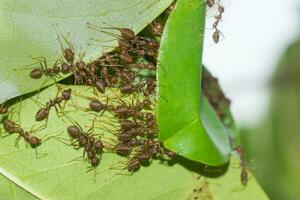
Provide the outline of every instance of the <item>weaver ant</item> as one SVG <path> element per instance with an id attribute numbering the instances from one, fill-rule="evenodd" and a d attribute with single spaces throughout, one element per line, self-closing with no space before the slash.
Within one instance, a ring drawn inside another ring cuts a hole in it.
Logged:
<path id="1" fill-rule="evenodd" d="M 20 124 L 18 124 L 10 119 L 6 119 L 2 122 L 3 124 L 3 126 L 4 130 L 9 134 L 3 137 L 6 137 L 12 134 L 18 134 L 18 136 L 15 141 L 15 146 L 17 147 L 19 142 L 22 137 L 27 145 L 28 144 L 29 144 L 31 148 L 35 149 L 36 157 L 37 159 L 38 157 L 37 147 L 38 147 L 43 143 L 44 143 L 51 138 L 56 136 L 51 136 L 45 139 L 34 136 L 32 133 L 36 132 L 40 130 L 40 128 L 38 128 L 34 129 L 34 126 L 32 127 L 30 131 L 26 131 L 26 130 L 22 128 Z"/>
<path id="2" fill-rule="evenodd" d="M 161 37 L 164 27 L 164 25 L 160 22 L 158 20 L 154 20 L 154 21 L 150 23 L 149 27 L 149 31 L 153 34 L 152 35 L 156 36 Z"/>
<path id="3" fill-rule="evenodd" d="M 246 165 L 247 166 L 246 156 L 245 158 L 245 153 L 242 147 L 237 147 L 233 149 L 239 154 L 240 158 L 241 176 L 240 174 L 241 183 L 245 186 L 247 185 L 248 179 L 248 173 Z"/>
<path id="4" fill-rule="evenodd" d="M 60 110 L 64 110 L 65 105 L 68 100 L 70 100 L 72 90 L 70 89 L 65 89 L 67 90 L 63 90 L 61 96 L 58 96 L 53 99 L 54 100 L 49 100 L 46 104 L 46 106 L 44 106 L 36 100 L 34 100 L 38 105 L 42 106 L 37 112 L 35 116 L 35 120 L 37 121 L 41 121 L 46 120 L 46 124 L 43 126 L 46 127 L 47 125 L 48 119 L 51 107 L 54 107 L 58 116 L 60 116 L 60 113 L 57 108 L 57 104 L 59 106 Z M 60 104 L 63 102 L 64 100 L 64 104 L 62 108 Z"/>
<path id="5" fill-rule="evenodd" d="M 214 42 L 217 43 L 219 42 L 220 36 L 221 33 L 219 29 L 217 28 L 219 23 L 222 19 L 222 16 L 225 10 L 223 6 L 219 3 L 218 4 L 218 8 L 219 14 L 215 16 L 216 21 L 213 23 L 213 27 L 214 31 L 212 37 Z"/>
<path id="6" fill-rule="evenodd" d="M 0 114 L 7 114 L 8 112 L 8 107 L 4 106 L 4 105 L 3 103 L 0 107 Z"/>
<path id="7" fill-rule="evenodd" d="M 100 164 L 100 160 L 104 146 L 101 140 L 95 138 L 93 133 L 94 125 L 94 121 L 96 120 L 93 120 L 93 124 L 91 128 L 86 132 L 85 133 L 77 122 L 72 121 L 72 122 L 77 125 L 68 126 L 67 131 L 72 140 L 72 144 L 71 145 L 77 150 L 81 148 L 83 148 L 84 149 L 83 154 L 83 158 L 85 157 L 85 153 L 87 153 L 87 158 L 92 166 L 92 167 L 96 167 Z"/>
<path id="8" fill-rule="evenodd" d="M 49 68 L 47 64 L 46 58 L 44 57 L 36 57 L 32 59 L 39 61 L 36 63 L 34 63 L 27 66 L 24 68 L 28 69 L 28 67 L 34 65 L 38 63 L 40 64 L 40 66 L 39 68 L 35 68 L 30 72 L 29 76 L 33 79 L 40 79 L 43 75 L 47 76 L 51 78 L 54 78 L 60 75 L 58 74 L 61 72 L 61 68 L 57 66 L 59 65 L 57 64 L 61 61 L 59 60 L 57 60 L 53 66 L 52 68 Z"/>

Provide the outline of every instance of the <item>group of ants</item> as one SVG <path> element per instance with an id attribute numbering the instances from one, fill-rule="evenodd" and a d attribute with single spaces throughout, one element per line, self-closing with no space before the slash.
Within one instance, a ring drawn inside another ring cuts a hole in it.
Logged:
<path id="1" fill-rule="evenodd" d="M 106 102 L 102 102 L 96 98 L 86 97 L 89 101 L 89 107 L 84 110 L 99 113 L 109 112 L 118 119 L 120 127 L 116 135 L 117 139 L 114 145 L 105 145 L 101 139 L 90 133 L 90 130 L 85 133 L 78 123 L 71 119 L 72 125 L 67 127 L 67 132 L 71 141 L 71 144 L 75 150 L 83 149 L 83 156 L 90 164 L 92 169 L 96 168 L 100 163 L 101 157 L 104 149 L 111 151 L 128 158 L 125 169 L 132 173 L 139 169 L 143 164 L 148 163 L 153 159 L 170 160 L 176 156 L 175 152 L 165 149 L 162 144 L 157 138 L 158 133 L 156 119 L 153 113 L 153 98 L 155 98 L 156 86 L 156 82 L 155 78 L 141 78 L 139 73 L 141 70 L 156 71 L 159 41 L 163 31 L 164 23 L 158 20 L 154 20 L 147 28 L 153 37 L 148 37 L 136 35 L 130 28 L 120 28 L 109 26 L 101 27 L 88 23 L 87 26 L 116 38 L 118 42 L 118 46 L 112 51 L 104 54 L 99 58 L 90 63 L 86 63 L 80 59 L 75 61 L 75 54 L 73 46 L 66 38 L 62 36 L 63 40 L 67 43 L 68 47 L 64 48 L 60 37 L 63 58 L 58 60 L 52 67 L 48 67 L 45 58 L 36 58 L 41 66 L 33 68 L 29 75 L 33 79 L 39 79 L 43 76 L 50 78 L 56 82 L 56 78 L 61 76 L 61 74 L 72 74 L 74 79 L 75 85 L 87 85 L 92 87 L 95 93 L 105 94 L 106 88 L 118 87 L 123 95 L 127 96 L 141 94 L 144 96 L 143 101 L 138 100 L 127 103 L 121 100 L 119 105 L 109 104 L 108 99 Z M 14 134 L 18 134 L 16 141 L 16 146 L 21 138 L 34 149 L 40 146 L 44 141 L 23 128 L 16 122 L 8 118 L 8 114 L 15 112 L 3 104 L 0 107 L 0 114 L 7 116 L 2 119 L 3 128 L 9 135 Z M 48 118 L 51 108 L 55 108 L 57 114 L 61 114 L 67 101 L 71 99 L 73 94 L 71 89 L 63 89 L 59 88 L 62 94 L 50 100 L 36 112 L 35 121 L 46 121 L 44 128 L 47 126 Z M 246 167 L 246 160 L 244 151 L 240 146 L 233 149 L 240 155 L 241 177 L 242 184 L 246 186 L 248 179 L 248 173 Z M 218 42 L 220 32 L 217 27 L 225 8 L 218 2 L 219 13 L 215 18 L 213 38 L 214 42 Z M 215 4 L 214 0 L 207 0 L 207 5 L 212 8 Z M 119 34 L 108 31 L 110 30 L 118 30 Z M 172 4 L 168 11 L 174 7 Z"/>

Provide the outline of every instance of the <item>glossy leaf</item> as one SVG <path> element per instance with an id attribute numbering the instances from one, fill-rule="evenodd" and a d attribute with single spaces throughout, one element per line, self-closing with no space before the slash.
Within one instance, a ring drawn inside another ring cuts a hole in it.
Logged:
<path id="1" fill-rule="evenodd" d="M 131 28 L 137 33 L 162 12 L 173 0 L 156 1 L 158 0 L 133 0 L 129 1 L 119 0 L 79 0 L 75 1 L 71 0 L 53 0 L 49 1 L 31 0 L 1 0 L 0 5 L 1 18 L 0 31 L 0 104 L 10 98 L 40 89 L 41 86 L 45 86 L 54 82 L 51 80 L 42 78 L 40 81 L 32 80 L 29 76 L 30 69 L 24 67 L 38 61 L 31 58 L 34 57 L 45 57 L 50 67 L 62 56 L 60 45 L 57 39 L 58 35 L 66 37 L 69 42 L 74 46 L 77 57 L 79 59 L 79 54 L 85 53 L 84 61 L 91 61 L 100 56 L 103 51 L 107 51 L 104 46 L 116 46 L 116 38 L 103 34 L 93 29 L 87 28 L 87 22 L 105 27 L 104 22 L 117 27 L 127 27 Z M 104 41 L 115 40 L 108 42 L 99 42 L 91 40 L 92 38 Z M 30 67 L 39 67 L 38 63 Z M 68 45 L 64 43 L 65 49 Z"/>
<path id="2" fill-rule="evenodd" d="M 101 162 L 96 171 L 86 172 L 89 164 L 81 159 L 74 161 L 74 159 L 82 156 L 82 149 L 77 151 L 72 147 L 58 141 L 53 138 L 38 147 L 38 155 L 48 154 L 37 159 L 33 149 L 25 145 L 23 140 L 18 141 L 19 147 L 15 148 L 15 140 L 17 136 L 13 134 L 0 139 L 0 173 L 7 179 L 0 179 L 0 196 L 9 199 L 12 194 L 6 185 L 11 183 L 14 191 L 16 186 L 12 182 L 23 188 L 26 192 L 30 193 L 40 199 L 121 199 L 125 200 L 140 199 L 172 199 L 177 200 L 190 199 L 196 195 L 210 195 L 215 199 L 224 199 L 219 194 L 224 196 L 247 197 L 242 199 L 266 199 L 264 198 L 255 198 L 263 196 L 263 192 L 257 189 L 257 185 L 254 179 L 250 179 L 248 186 L 242 190 L 234 190 L 242 187 L 239 178 L 240 168 L 229 167 L 229 171 L 220 179 L 211 180 L 198 175 L 201 171 L 198 163 L 189 161 L 180 157 L 169 163 L 155 160 L 148 166 L 144 166 L 131 176 L 126 170 L 122 170 L 125 164 L 126 159 L 107 151 L 103 155 Z M 111 102 L 117 102 L 121 94 L 116 90 L 107 91 L 106 95 L 94 96 L 92 88 L 85 87 L 76 87 L 72 86 L 73 96 L 70 102 L 65 107 L 66 115 L 79 123 L 85 131 L 89 129 L 95 116 L 93 113 L 78 110 L 73 106 L 88 107 L 88 101 L 78 95 L 93 96 L 105 102 L 108 96 Z M 55 109 L 51 110 L 47 128 L 34 133 L 38 137 L 60 135 L 57 137 L 68 139 L 66 128 L 71 124 L 65 116 L 60 118 L 56 116 Z M 38 123 L 34 121 L 34 116 L 39 107 L 35 103 L 36 95 L 14 107 L 19 113 L 22 127 L 28 130 L 43 124 L 43 122 Z M 103 141 L 108 141 L 109 137 L 114 138 L 110 133 L 113 128 L 118 128 L 117 122 L 110 114 L 105 112 L 102 116 L 97 117 L 94 133 L 102 135 Z M 39 102 L 46 102 L 57 94 L 56 86 L 52 86 L 40 93 Z M 197 188 L 204 188 L 201 194 L 193 192 Z M 15 112 L 14 120 L 18 120 L 18 113 Z M 6 134 L 2 130 L 2 137 Z M 28 198 L 25 193 L 23 199 Z"/>
<path id="3" fill-rule="evenodd" d="M 228 137 L 225 129 L 206 99 L 201 98 L 201 79 L 202 53 L 205 18 L 205 4 L 201 1 L 189 1 L 179 0 L 173 12 L 168 19 L 162 39 L 159 58 L 159 68 L 157 74 L 158 80 L 159 94 L 157 110 L 157 116 L 159 131 L 159 137 L 164 143 L 166 147 L 182 156 L 195 161 L 214 166 L 221 165 L 229 161 L 230 149 Z"/>

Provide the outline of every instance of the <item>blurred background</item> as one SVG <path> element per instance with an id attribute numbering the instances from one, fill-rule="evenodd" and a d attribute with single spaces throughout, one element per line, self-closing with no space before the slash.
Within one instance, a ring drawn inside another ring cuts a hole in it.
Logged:
<path id="1" fill-rule="evenodd" d="M 218 28 L 224 35 L 218 44 L 214 44 L 212 40 L 212 24 L 214 20 L 213 16 L 218 12 L 213 9 L 207 9 L 207 16 L 206 35 L 204 49 L 204 63 L 213 74 L 218 78 L 225 93 L 232 101 L 231 109 L 242 134 L 242 146 L 246 149 L 249 162 L 249 168 L 272 200 L 293 200 L 300 199 L 300 88 L 300 0 L 225 0 L 221 1 L 225 8 L 223 19 Z"/>

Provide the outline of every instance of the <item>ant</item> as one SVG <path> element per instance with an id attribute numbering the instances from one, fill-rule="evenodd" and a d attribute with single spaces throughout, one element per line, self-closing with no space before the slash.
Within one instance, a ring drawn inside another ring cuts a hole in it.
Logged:
<path id="1" fill-rule="evenodd" d="M 234 150 L 239 154 L 240 158 L 241 173 L 240 177 L 241 179 L 241 183 L 245 186 L 247 185 L 248 179 L 248 172 L 246 167 L 247 165 L 245 154 L 245 152 L 243 148 L 241 147 L 235 147 Z"/>
<path id="2" fill-rule="evenodd" d="M 213 23 L 213 27 L 214 31 L 212 37 L 214 42 L 217 43 L 219 42 L 220 36 L 221 33 L 219 29 L 217 28 L 219 23 L 222 19 L 222 16 L 225 11 L 224 6 L 222 6 L 219 2 L 218 4 L 218 8 L 219 14 L 215 16 L 216 21 Z"/>
<path id="3" fill-rule="evenodd" d="M 130 154 L 132 150 L 132 147 L 129 142 L 122 142 L 118 143 L 117 145 L 114 145 L 116 146 L 112 149 L 115 150 L 117 154 L 124 156 L 126 156 Z"/>
<path id="4" fill-rule="evenodd" d="M 134 63 L 127 66 L 130 68 L 134 68 L 143 69 L 156 70 L 156 65 L 155 65 L 152 63 Z"/>
<path id="5" fill-rule="evenodd" d="M 86 132 L 85 133 L 77 122 L 72 122 L 77 125 L 68 126 L 67 131 L 72 140 L 72 146 L 77 150 L 81 148 L 84 148 L 83 155 L 84 158 L 86 152 L 89 161 L 93 168 L 98 166 L 100 162 L 100 158 L 102 154 L 104 146 L 101 140 L 100 139 L 96 139 L 91 133 L 93 132 L 94 126 L 94 119 L 92 127 Z"/>
<path id="6" fill-rule="evenodd" d="M 29 144 L 32 148 L 35 148 L 41 145 L 42 141 L 41 139 L 37 137 L 32 135 L 27 131 L 26 131 L 19 126 L 19 125 L 14 122 L 10 120 L 7 119 L 3 121 L 3 126 L 4 128 L 9 134 L 18 133 L 19 135 L 16 140 L 16 147 L 19 141 L 21 137 L 22 138 L 23 138 L 25 142 Z M 32 130 L 29 132 L 33 132 Z"/>
<path id="7" fill-rule="evenodd" d="M 46 120 L 45 128 L 47 125 L 47 123 L 51 107 L 54 107 L 58 116 L 60 112 L 58 110 L 56 106 L 57 105 L 59 106 L 61 110 L 63 110 L 67 101 L 70 100 L 71 96 L 71 94 L 72 90 L 70 89 L 65 89 L 67 90 L 63 90 L 61 96 L 58 96 L 56 97 L 52 100 L 50 100 L 47 102 L 45 107 L 41 107 L 37 112 L 35 116 L 35 120 L 37 121 L 41 121 Z M 33 100 L 37 103 L 42 106 L 43 105 L 36 100 Z M 61 102 L 64 101 L 64 103 L 63 107 L 60 106 Z"/>
<path id="8" fill-rule="evenodd" d="M 162 36 L 163 28 L 164 30 L 164 25 L 160 22 L 158 20 L 154 20 L 154 21 L 150 23 L 149 27 L 149 31 L 151 32 L 153 36 L 161 37 Z"/>
<path id="9" fill-rule="evenodd" d="M 7 114 L 8 112 L 8 107 L 4 106 L 4 105 L 3 103 L 0 107 L 0 114 Z"/>
<path id="10" fill-rule="evenodd" d="M 105 93 L 105 89 L 106 87 L 105 82 L 101 79 L 99 79 L 95 81 L 95 86 L 98 92 L 101 92 L 99 93 L 103 94 Z"/>
<path id="11" fill-rule="evenodd" d="M 48 139 L 43 140 L 43 138 L 39 138 L 33 135 L 32 133 L 37 131 L 40 130 L 39 128 L 35 129 L 32 127 L 30 131 L 27 131 L 21 127 L 21 125 L 16 123 L 9 119 L 5 119 L 3 122 L 3 127 L 8 134 L 9 135 L 4 136 L 4 137 L 8 136 L 12 134 L 18 134 L 18 136 L 15 141 L 15 145 L 17 148 L 19 140 L 22 138 L 24 139 L 25 143 L 30 145 L 30 147 L 36 150 L 36 157 L 38 157 L 37 148 L 38 147 L 43 143 L 44 143 L 53 136 L 46 138 Z"/>
<path id="12" fill-rule="evenodd" d="M 65 67 L 65 69 L 69 69 L 64 71 L 68 71 L 71 69 L 66 67 L 66 66 L 71 67 L 75 66 L 74 65 L 75 55 L 75 50 L 73 46 L 70 41 L 68 41 L 66 37 L 62 35 L 58 35 L 58 37 L 57 38 L 60 44 L 62 53 L 63 56 L 66 61 L 66 63 L 64 63 Z M 62 37 L 64 41 L 68 46 L 67 48 L 64 48 L 62 39 L 60 38 Z"/>
<path id="13" fill-rule="evenodd" d="M 119 102 L 120 100 L 122 104 L 120 105 L 115 106 L 112 110 L 118 118 L 125 119 L 131 116 L 132 117 L 135 119 L 138 118 L 143 118 L 143 113 L 138 112 L 141 110 L 140 105 L 142 104 L 134 105 L 133 100 L 133 98 L 131 105 L 126 105 L 126 103 L 122 100 L 120 98 Z"/>
<path id="14" fill-rule="evenodd" d="M 149 96 L 155 92 L 156 86 L 156 81 L 153 79 L 146 79 L 146 90 L 144 92 L 144 96 Z"/>
<path id="15" fill-rule="evenodd" d="M 124 94 L 131 94 L 135 92 L 136 92 L 136 90 L 137 88 L 133 85 L 129 83 L 126 83 L 122 85 L 120 89 L 120 92 Z"/>
<path id="16" fill-rule="evenodd" d="M 113 110 L 113 107 L 109 105 L 108 106 L 109 97 L 107 96 L 106 100 L 106 104 L 103 103 L 94 97 L 90 97 L 79 94 L 76 95 L 85 99 L 89 100 L 89 106 L 88 108 L 80 107 L 78 108 L 86 112 L 93 111 L 97 113 L 101 112 L 100 115 L 101 117 L 105 111 L 109 111 Z"/>
<path id="17" fill-rule="evenodd" d="M 215 1 L 213 0 L 206 0 L 207 5 L 210 9 L 211 8 L 215 5 Z"/>
<path id="18" fill-rule="evenodd" d="M 118 39 L 119 49 L 121 53 L 121 59 L 126 63 L 132 63 L 133 60 L 129 54 L 124 53 L 124 51 L 134 53 L 140 56 L 145 56 L 145 55 L 153 57 L 157 57 L 157 51 L 150 50 L 154 47 L 158 49 L 159 45 L 154 39 L 135 36 L 134 31 L 128 28 L 121 28 L 113 27 L 105 23 L 103 23 L 109 26 L 107 27 L 102 27 L 88 23 L 87 22 L 88 27 L 97 30 L 101 32 L 112 36 Z M 120 31 L 120 35 L 108 32 L 103 30 L 104 29 L 114 29 Z M 93 40 L 98 41 L 100 40 L 93 39 Z"/>
<path id="19" fill-rule="evenodd" d="M 126 40 L 129 41 L 135 38 L 135 34 L 133 30 L 128 28 L 120 28 L 114 27 L 104 22 L 103 23 L 108 26 L 106 27 L 102 27 L 95 25 L 92 24 L 88 22 L 87 23 L 88 28 L 92 28 L 97 30 L 103 33 L 112 35 L 118 38 L 121 38 Z M 121 34 L 119 35 L 102 30 L 104 29 L 111 29 L 118 30 Z"/>
<path id="20" fill-rule="evenodd" d="M 57 60 L 53 66 L 52 68 L 48 68 L 47 62 L 45 57 L 35 57 L 34 60 L 37 60 L 40 65 L 40 67 L 39 68 L 35 68 L 30 72 L 29 76 L 33 79 L 39 79 L 44 75 L 49 77 L 54 78 L 61 72 L 61 68 L 59 67 L 58 66 L 58 62 L 59 64 L 60 60 Z M 25 67 L 28 68 L 30 66 L 37 64 L 35 63 L 34 63 L 27 66 Z"/>

